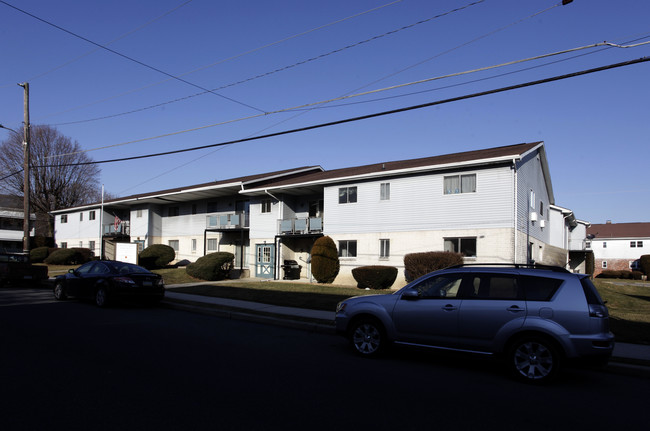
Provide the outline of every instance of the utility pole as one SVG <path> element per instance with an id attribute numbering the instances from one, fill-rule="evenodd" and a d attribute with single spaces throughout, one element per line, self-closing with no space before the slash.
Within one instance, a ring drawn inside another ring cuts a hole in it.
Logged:
<path id="1" fill-rule="evenodd" d="M 26 82 L 19 85 L 24 88 L 24 139 L 23 143 L 24 149 L 24 204 L 23 208 L 24 214 L 24 220 L 23 253 L 29 253 L 30 249 L 30 171 L 29 167 L 30 155 L 29 147 L 30 141 L 29 103 L 29 84 Z"/>

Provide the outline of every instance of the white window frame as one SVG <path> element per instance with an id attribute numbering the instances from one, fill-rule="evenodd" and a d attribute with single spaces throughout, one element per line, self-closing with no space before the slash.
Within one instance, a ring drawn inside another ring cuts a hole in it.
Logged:
<path id="1" fill-rule="evenodd" d="M 339 257 L 344 258 L 356 258 L 358 254 L 358 244 L 357 240 L 340 240 L 338 245 L 339 253 Z M 352 255 L 350 249 L 353 244 L 353 249 L 354 253 Z"/>
<path id="2" fill-rule="evenodd" d="M 89 212 L 89 220 L 95 220 L 95 212 L 94 210 Z"/>
<path id="3" fill-rule="evenodd" d="M 261 201 L 261 213 L 264 214 L 271 213 L 272 207 L 272 203 L 271 199 L 265 199 Z"/>
<path id="4" fill-rule="evenodd" d="M 60 220 L 61 223 L 63 224 L 67 223 L 68 219 L 68 218 L 67 214 L 62 214 Z"/>
<path id="5" fill-rule="evenodd" d="M 339 187 L 338 192 L 339 200 L 339 204 L 345 204 L 356 203 L 358 200 L 358 191 L 357 186 L 350 186 L 346 187 Z M 349 199 L 353 195 L 354 200 Z M 350 192 L 354 189 L 354 193 Z"/>
<path id="6" fill-rule="evenodd" d="M 386 259 L 386 260 L 390 258 L 390 239 L 380 239 L 380 249 L 379 258 L 382 259 Z"/>
<path id="7" fill-rule="evenodd" d="M 462 174 L 443 176 L 443 194 L 448 195 L 463 194 L 472 193 L 476 193 L 477 187 L 477 173 L 471 174 Z M 473 186 L 467 189 L 465 188 L 470 186 L 469 185 L 465 186 L 464 178 L 470 178 L 472 177 L 474 178 L 472 182 Z"/>
<path id="8" fill-rule="evenodd" d="M 218 249 L 218 239 L 216 238 L 208 238 L 207 241 L 206 248 L 208 252 L 216 252 Z M 212 248 L 211 246 L 212 244 Z"/>
<path id="9" fill-rule="evenodd" d="M 380 200 L 384 201 L 389 200 L 390 200 L 390 183 L 381 183 L 380 186 Z"/>

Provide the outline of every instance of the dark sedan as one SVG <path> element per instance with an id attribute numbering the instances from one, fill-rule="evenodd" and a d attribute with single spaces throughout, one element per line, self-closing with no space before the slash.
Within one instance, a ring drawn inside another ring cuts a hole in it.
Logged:
<path id="1" fill-rule="evenodd" d="M 70 296 L 78 298 L 93 299 L 97 306 L 103 307 L 119 299 L 140 299 L 158 302 L 164 297 L 164 283 L 161 276 L 137 265 L 115 261 L 92 261 L 82 265 L 78 268 L 56 278 L 54 289 L 54 295 L 57 300 L 63 300 Z"/>

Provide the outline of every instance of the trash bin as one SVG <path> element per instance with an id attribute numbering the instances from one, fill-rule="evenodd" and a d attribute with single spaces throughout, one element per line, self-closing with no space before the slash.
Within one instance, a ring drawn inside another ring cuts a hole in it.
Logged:
<path id="1" fill-rule="evenodd" d="M 298 264 L 296 260 L 284 260 L 284 264 L 281 266 L 284 271 L 284 275 L 283 280 L 296 280 L 300 279 L 300 275 L 302 266 Z"/>

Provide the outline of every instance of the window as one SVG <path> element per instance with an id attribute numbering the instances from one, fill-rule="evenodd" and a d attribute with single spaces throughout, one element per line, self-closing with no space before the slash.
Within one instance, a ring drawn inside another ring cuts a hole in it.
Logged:
<path id="1" fill-rule="evenodd" d="M 541 217 L 545 216 L 544 215 L 544 204 L 541 200 L 540 202 L 539 211 Z"/>
<path id="2" fill-rule="evenodd" d="M 83 221 L 83 212 L 82 212 L 78 215 L 80 216 L 79 220 L 82 221 Z"/>
<path id="3" fill-rule="evenodd" d="M 603 242 L 603 248 L 607 248 L 607 242 Z"/>
<path id="4" fill-rule="evenodd" d="M 95 220 L 95 211 L 90 211 L 89 214 L 89 220 Z"/>
<path id="5" fill-rule="evenodd" d="M 67 247 L 67 242 L 61 242 L 61 247 L 62 249 L 66 249 Z"/>
<path id="6" fill-rule="evenodd" d="M 142 210 L 137 210 L 136 212 L 136 216 L 137 218 L 141 218 L 142 216 Z"/>
<path id="7" fill-rule="evenodd" d="M 178 206 L 168 207 L 168 216 L 171 217 L 178 216 L 179 214 L 179 208 Z"/>
<path id="8" fill-rule="evenodd" d="M 523 276 L 521 277 L 522 285 L 524 286 L 526 299 L 530 301 L 550 301 L 557 290 L 563 282 L 561 279 L 557 279 L 541 277 Z"/>
<path id="9" fill-rule="evenodd" d="M 213 239 L 215 238 L 211 239 L 208 239 L 207 242 L 207 250 L 210 251 L 216 251 L 217 249 L 217 239 Z"/>
<path id="10" fill-rule="evenodd" d="M 83 248 L 83 241 L 79 241 L 79 248 Z"/>
<path id="11" fill-rule="evenodd" d="M 485 299 L 506 300 L 523 299 L 523 289 L 520 288 L 516 276 L 497 274 L 478 274 L 471 275 L 464 296 L 470 298 Z"/>
<path id="12" fill-rule="evenodd" d="M 631 248 L 635 248 L 636 246 L 636 241 L 630 241 L 630 246 Z"/>
<path id="13" fill-rule="evenodd" d="M 470 174 L 464 175 L 444 176 L 444 194 L 472 193 L 476 192 L 476 174 Z"/>
<path id="14" fill-rule="evenodd" d="M 64 214 L 62 215 L 61 216 L 61 223 L 67 223 L 68 216 L 66 215 L 68 214 Z"/>
<path id="15" fill-rule="evenodd" d="M 197 246 L 197 241 L 196 239 L 192 239 L 191 242 L 191 250 L 192 252 L 196 252 Z"/>
<path id="16" fill-rule="evenodd" d="M 448 274 L 440 276 L 428 278 L 417 284 L 414 288 L 417 291 L 420 298 L 430 298 L 434 299 L 441 298 L 454 298 L 458 296 L 458 292 L 462 281 L 463 274 Z"/>
<path id="17" fill-rule="evenodd" d="M 264 213 L 270 213 L 271 211 L 272 206 L 272 202 L 270 199 L 266 199 L 261 201 L 261 212 Z"/>
<path id="18" fill-rule="evenodd" d="M 603 269 L 607 269 L 607 261 L 602 261 L 602 267 Z"/>
<path id="19" fill-rule="evenodd" d="M 178 252 L 179 250 L 179 240 L 169 240 L 168 243 L 169 246 L 174 249 L 175 252 Z"/>
<path id="20" fill-rule="evenodd" d="M 95 250 L 95 241 L 89 241 L 89 249 L 93 251 Z"/>
<path id="21" fill-rule="evenodd" d="M 637 241 L 637 244 L 636 244 L 638 248 L 642 248 L 643 246 L 643 241 Z"/>
<path id="22" fill-rule="evenodd" d="M 529 200 L 530 208 L 534 210 L 535 208 L 535 192 L 532 190 L 530 190 L 530 196 Z"/>
<path id="23" fill-rule="evenodd" d="M 349 203 L 353 203 L 357 202 L 357 186 L 353 187 L 345 187 L 339 188 L 339 203 L 342 204 Z"/>
<path id="24" fill-rule="evenodd" d="M 476 257 L 476 237 L 472 237 L 468 238 L 444 238 L 444 250 L 453 252 L 462 253 L 466 257 Z"/>
<path id="25" fill-rule="evenodd" d="M 196 204 L 192 204 L 192 213 L 193 215 L 197 214 L 197 206 Z"/>
<path id="26" fill-rule="evenodd" d="M 385 259 L 389 258 L 390 254 L 390 240 L 388 239 L 380 239 L 380 259 Z"/>
<path id="27" fill-rule="evenodd" d="M 380 200 L 390 200 L 390 183 L 381 183 L 380 186 Z"/>
<path id="28" fill-rule="evenodd" d="M 357 257 L 357 240 L 344 240 L 339 242 L 339 257 Z"/>

